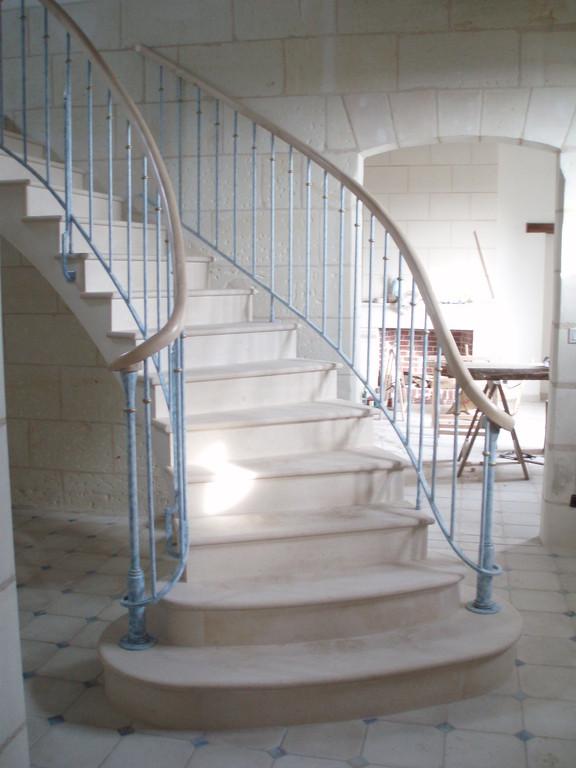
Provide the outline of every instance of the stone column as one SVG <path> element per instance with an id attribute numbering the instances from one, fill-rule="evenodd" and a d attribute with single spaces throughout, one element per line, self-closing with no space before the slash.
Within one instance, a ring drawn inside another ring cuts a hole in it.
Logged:
<path id="1" fill-rule="evenodd" d="M 556 232 L 552 344 L 546 451 L 541 530 L 541 537 L 544 544 L 551 546 L 576 547 L 576 508 L 570 507 L 570 501 L 576 490 L 576 343 L 570 343 L 570 329 L 576 329 L 576 152 L 562 154 L 560 160 L 560 185 Z"/>
<path id="2" fill-rule="evenodd" d="M 15 571 L 7 435 L 1 317 L 0 311 L 0 618 L 0 768 L 29 768 L 29 759 L 24 700 Z"/>

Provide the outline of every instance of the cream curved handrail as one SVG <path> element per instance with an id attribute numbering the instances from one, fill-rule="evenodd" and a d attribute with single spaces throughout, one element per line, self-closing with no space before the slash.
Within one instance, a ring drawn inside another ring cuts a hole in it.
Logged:
<path id="1" fill-rule="evenodd" d="M 390 233 L 402 252 L 404 258 L 411 270 L 433 325 L 451 374 L 458 382 L 463 391 L 480 411 L 494 424 L 508 431 L 514 428 L 514 418 L 497 407 L 482 391 L 472 377 L 465 365 L 451 333 L 442 315 L 441 310 L 427 275 L 416 252 L 376 199 L 360 184 L 307 144 L 208 82 L 193 75 L 164 56 L 144 45 L 138 45 L 136 50 L 176 75 L 198 87 L 253 122 L 259 125 L 307 157 L 331 175 L 361 201 L 380 224 Z"/>
<path id="2" fill-rule="evenodd" d="M 106 79 L 110 88 L 121 100 L 126 111 L 132 119 L 146 152 L 158 185 L 167 220 L 167 233 L 172 251 L 175 283 L 174 300 L 172 313 L 162 328 L 131 350 L 112 361 L 107 367 L 113 371 L 137 369 L 144 360 L 156 354 L 169 345 L 180 333 L 184 327 L 187 295 L 185 263 L 185 248 L 177 201 L 170 178 L 155 140 L 139 110 L 125 89 L 80 27 L 74 21 L 54 0 L 38 0 L 50 12 L 81 46 L 101 71 Z"/>

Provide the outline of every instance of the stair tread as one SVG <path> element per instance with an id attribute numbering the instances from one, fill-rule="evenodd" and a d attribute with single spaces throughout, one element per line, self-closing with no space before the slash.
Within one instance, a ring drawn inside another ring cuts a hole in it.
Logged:
<path id="1" fill-rule="evenodd" d="M 223 335 L 238 334 L 258 332 L 276 332 L 297 329 L 297 323 L 288 321 L 271 323 L 256 321 L 247 321 L 245 322 L 198 325 L 185 325 L 184 332 L 184 336 L 200 336 Z M 138 332 L 130 329 L 118 329 L 113 331 L 109 331 L 107 335 L 113 338 L 138 338 Z"/>
<path id="2" fill-rule="evenodd" d="M 256 377 L 263 377 L 304 372 L 337 371 L 341 364 L 317 360 L 309 360 L 302 358 L 294 358 L 292 359 L 278 359 L 221 365 L 201 368 L 187 368 L 185 375 L 186 382 L 199 381 L 212 381 L 216 379 L 228 379 L 235 380 L 239 378 Z"/>
<path id="3" fill-rule="evenodd" d="M 353 472 L 391 470 L 408 467 L 408 460 L 377 448 L 355 449 L 328 451 L 291 455 L 279 455 L 244 460 L 240 459 L 234 461 L 234 465 L 245 469 L 254 473 L 255 478 L 264 478 L 337 474 Z M 197 465 L 188 465 L 188 481 L 201 480 L 210 480 L 214 474 L 213 470 Z"/>
<path id="4" fill-rule="evenodd" d="M 68 254 L 68 261 L 81 260 L 86 261 L 90 261 L 101 264 L 100 259 L 92 252 L 87 251 L 83 252 L 79 252 Z M 186 260 L 190 262 L 212 264 L 213 258 L 204 254 L 196 253 L 187 253 Z M 128 254 L 114 250 L 114 262 L 121 261 L 129 261 Z M 130 255 L 130 260 L 138 263 L 143 261 L 144 257 L 142 253 L 137 252 Z M 61 259 L 61 254 L 55 254 L 54 258 Z"/>
<path id="5" fill-rule="evenodd" d="M 32 176 L 27 177 L 4 179 L 0 179 L 0 186 L 19 185 L 25 185 L 44 190 L 50 194 L 45 184 L 37 178 Z M 87 189 L 83 189 L 75 186 L 73 190 L 73 194 L 84 196 L 91 196 L 95 199 L 109 201 L 109 195 L 95 190 L 91 192 Z M 52 189 L 61 193 L 63 198 L 65 192 L 65 185 L 51 184 Z M 113 195 L 112 199 L 116 202 L 124 203 L 124 198 L 119 195 Z M 54 165 L 51 162 L 51 167 Z"/>
<path id="6" fill-rule="evenodd" d="M 274 540 L 292 538 L 338 534 L 345 535 L 356 532 L 424 526 L 432 524 L 433 517 L 427 512 L 398 504 L 386 503 L 339 507 L 314 508 L 288 514 L 268 512 L 264 514 L 226 514 L 211 516 L 202 515 L 189 518 L 191 547 L 246 541 Z"/>
<path id="7" fill-rule="evenodd" d="M 296 322 L 286 321 L 276 321 L 272 323 L 264 321 L 245 321 L 247 322 L 232 323 L 210 324 L 187 325 L 185 328 L 185 335 L 198 335 L 239 334 L 249 332 L 274 332 L 280 330 L 295 330 L 298 326 Z"/>
<path id="8" fill-rule="evenodd" d="M 160 689 L 253 689 L 258 690 L 320 684 L 356 683 L 362 680 L 371 681 L 405 674 L 414 679 L 425 670 L 476 662 L 503 652 L 513 644 L 521 633 L 521 618 L 510 605 L 503 603 L 501 612 L 488 617 L 467 611 L 463 604 L 451 618 L 366 636 L 275 645 L 188 647 L 168 646 L 159 643 L 144 653 L 133 653 L 118 648 L 117 641 L 126 625 L 125 619 L 112 625 L 102 634 L 100 650 L 107 666 L 113 667 L 122 678 L 132 678 Z M 490 622 L 490 632 L 486 632 L 486 622 Z"/>
<path id="9" fill-rule="evenodd" d="M 399 563 L 385 563 L 368 567 L 343 570 L 339 572 L 295 574 L 281 579 L 232 579 L 221 583 L 207 582 L 179 582 L 164 599 L 164 605 L 183 610 L 241 610 L 270 608 L 283 609 L 293 606 L 310 606 L 331 603 L 340 603 L 386 597 L 399 597 L 403 595 L 429 591 L 458 584 L 465 575 L 465 569 L 458 560 L 442 558 L 431 559 L 420 561 L 406 561 Z"/>
<path id="10" fill-rule="evenodd" d="M 187 288 L 186 292 L 188 297 L 195 297 L 214 296 L 218 297 L 227 296 L 240 296 L 253 295 L 254 290 L 250 288 L 246 289 L 228 288 L 219 289 L 213 288 Z M 124 298 L 116 291 L 87 291 L 80 294 L 85 298 L 110 298 L 124 302 Z M 143 299 L 145 295 L 144 290 L 132 290 L 131 295 L 132 300 L 137 299 Z M 153 291 L 149 291 L 148 294 L 156 295 Z"/>
<path id="11" fill-rule="evenodd" d="M 281 404 L 254 408 L 241 409 L 187 416 L 186 421 L 186 427 L 188 431 L 214 429 L 238 428 L 250 426 L 262 426 L 276 424 L 285 424 L 356 418 L 372 418 L 372 413 L 369 407 L 341 400 Z M 154 423 L 167 431 L 171 431 L 171 422 L 168 417 L 154 418 Z"/>

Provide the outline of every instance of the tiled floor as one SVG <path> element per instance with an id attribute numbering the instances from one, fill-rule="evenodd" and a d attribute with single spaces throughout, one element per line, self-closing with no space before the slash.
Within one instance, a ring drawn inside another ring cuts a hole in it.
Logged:
<path id="1" fill-rule="evenodd" d="M 125 524 L 105 518 L 14 510 L 24 671 L 32 765 L 36 768 L 253 768 L 359 768 L 373 766 L 392 768 L 570 768 L 576 767 L 576 553 L 542 547 L 537 539 L 542 465 L 530 465 L 531 480 L 523 481 L 517 464 L 497 468 L 495 541 L 504 573 L 498 578 L 496 594 L 512 602 L 524 616 L 524 633 L 518 645 L 516 668 L 495 692 L 475 699 L 382 718 L 331 724 L 230 732 L 154 732 L 115 711 L 105 699 L 96 647 L 101 630 L 122 612 L 117 599 L 124 590 L 124 577 L 127 561 Z M 431 547 L 443 547 L 440 537 L 432 536 Z M 467 480 L 474 479 L 475 465 L 467 469 Z M 520 435 L 524 447 L 530 438 Z M 542 418 L 533 422 L 540 429 Z"/>

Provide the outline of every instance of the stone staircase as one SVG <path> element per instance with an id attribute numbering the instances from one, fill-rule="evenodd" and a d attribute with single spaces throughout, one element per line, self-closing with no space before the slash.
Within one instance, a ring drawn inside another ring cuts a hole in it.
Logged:
<path id="1" fill-rule="evenodd" d="M 251 290 L 214 290 L 209 283 L 210 259 L 189 255 L 189 299 L 185 340 L 190 551 L 184 579 L 149 614 L 148 625 L 159 641 L 151 648 L 139 652 L 120 649 L 117 642 L 127 629 L 124 618 L 109 626 L 100 643 L 107 695 L 114 704 L 140 720 L 162 728 L 230 728 L 326 721 L 378 715 L 476 695 L 497 686 L 510 670 L 520 626 L 516 612 L 507 605 L 496 615 L 482 616 L 466 611 L 462 586 L 463 566 L 453 560 L 427 556 L 427 533 L 431 518 L 403 504 L 404 461 L 373 447 L 371 409 L 336 398 L 337 365 L 298 358 L 297 324 L 254 322 Z M 94 255 L 79 254 L 70 260 L 77 281 L 66 283 L 57 259 L 64 222 L 49 193 L 14 160 L 0 154 L 0 231 L 41 272 L 75 313 L 108 361 L 139 341 L 129 312 Z M 171 454 L 166 406 L 157 383 L 152 394 L 155 452 L 160 464 L 170 466 Z M 122 241 L 122 201 L 115 202 L 119 246 Z M 80 198 L 86 196 L 79 173 L 75 180 Z M 121 256 L 115 256 L 118 270 L 127 270 Z"/>

